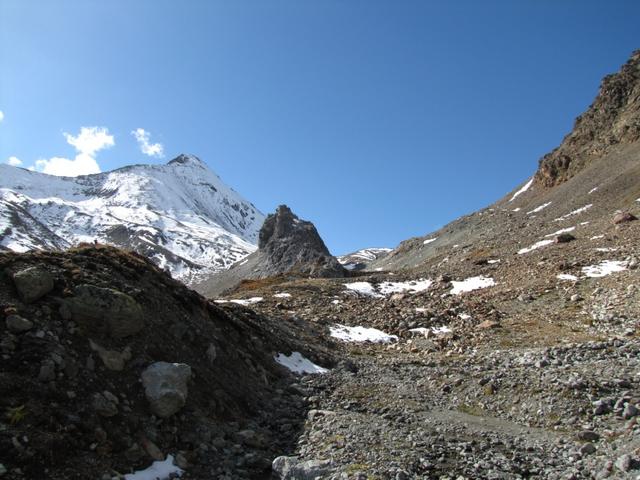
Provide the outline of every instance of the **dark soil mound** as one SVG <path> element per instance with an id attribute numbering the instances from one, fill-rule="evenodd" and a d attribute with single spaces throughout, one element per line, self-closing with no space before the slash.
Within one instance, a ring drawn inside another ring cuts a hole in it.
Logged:
<path id="1" fill-rule="evenodd" d="M 286 451 L 305 414 L 300 392 L 288 388 L 292 376 L 274 360 L 274 353 L 297 350 L 326 366 L 331 361 L 327 355 L 309 350 L 316 333 L 310 327 L 274 322 L 240 306 L 220 308 L 171 278 L 141 256 L 109 247 L 83 247 L 66 252 L 0 253 L 0 351 L 2 358 L 0 370 L 0 462 L 13 478 L 87 479 L 145 468 L 154 460 L 172 453 L 186 470 L 186 478 L 263 478 L 270 473 L 270 460 Z M 160 382 L 153 400 L 148 384 L 158 378 Z M 152 365 L 156 365 L 142 385 L 140 376 Z"/>

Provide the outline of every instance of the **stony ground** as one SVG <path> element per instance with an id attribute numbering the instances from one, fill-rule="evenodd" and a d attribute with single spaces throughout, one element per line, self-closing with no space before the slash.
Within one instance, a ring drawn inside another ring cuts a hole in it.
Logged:
<path id="1" fill-rule="evenodd" d="M 423 478 L 634 478 L 640 474 L 640 426 L 636 423 L 640 399 L 639 273 L 636 253 L 638 221 L 601 238 L 607 246 L 584 244 L 597 230 L 587 232 L 585 240 L 553 245 L 524 255 L 512 254 L 490 264 L 491 256 L 450 255 L 449 262 L 411 271 L 366 273 L 344 280 L 295 280 L 246 284 L 226 298 L 262 298 L 250 307 L 282 322 L 306 321 L 322 328 L 322 340 L 343 360 L 327 374 L 300 377 L 309 410 L 296 450 L 282 453 L 295 457 L 279 463 L 280 478 L 390 479 Z M 341 342 L 329 335 L 333 324 L 373 327 L 398 336 L 398 341 L 382 344 Z M 383 282 L 410 282 L 422 278 L 434 280 L 428 290 L 372 296 L 348 290 L 344 283 L 369 282 L 377 293 Z M 475 276 L 493 277 L 496 285 L 452 296 L 452 282 Z M 624 261 L 627 269 L 597 278 L 586 277 L 582 269 L 608 259 Z M 577 276 L 574 281 L 557 278 L 564 273 Z"/>

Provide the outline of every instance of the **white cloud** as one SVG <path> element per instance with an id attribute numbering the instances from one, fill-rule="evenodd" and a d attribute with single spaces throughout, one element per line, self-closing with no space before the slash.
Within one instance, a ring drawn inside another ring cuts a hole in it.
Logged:
<path id="1" fill-rule="evenodd" d="M 78 153 L 74 159 L 69 159 L 62 157 L 54 157 L 50 159 L 41 159 L 36 161 L 35 165 L 35 169 L 40 172 L 53 175 L 64 176 L 76 176 L 89 174 L 100 173 L 101 170 L 95 158 L 98 151 L 115 145 L 114 137 L 110 135 L 107 128 L 103 127 L 81 127 L 80 133 L 75 136 L 68 133 L 64 133 L 65 138 L 70 145 L 74 146 Z"/>
<path id="2" fill-rule="evenodd" d="M 108 134 L 108 129 L 103 127 L 82 127 L 80 133 L 76 137 L 68 133 L 64 133 L 65 138 L 70 145 L 74 146 L 79 153 L 88 155 L 92 157 L 100 150 L 113 146 L 115 144 L 113 136 Z"/>
<path id="3" fill-rule="evenodd" d="M 16 167 L 22 165 L 23 162 L 21 160 L 14 156 L 12 156 L 7 159 L 6 163 L 12 166 Z"/>
<path id="4" fill-rule="evenodd" d="M 130 133 L 135 137 L 142 152 L 146 155 L 154 157 L 162 157 L 164 153 L 162 144 L 158 143 L 151 144 L 149 141 L 150 137 L 150 133 L 146 131 L 142 128 L 137 128 Z"/>
<path id="5" fill-rule="evenodd" d="M 4 115 L 3 111 L 0 110 L 0 121 L 1 123 L 4 119 Z"/>
<path id="6" fill-rule="evenodd" d="M 84 154 L 78 154 L 73 160 L 61 157 L 54 157 L 50 159 L 43 159 L 37 160 L 35 166 L 37 171 L 47 174 L 61 176 L 66 176 L 71 177 L 89 174 L 100 173 L 101 170 L 96 160 L 91 156 Z"/>

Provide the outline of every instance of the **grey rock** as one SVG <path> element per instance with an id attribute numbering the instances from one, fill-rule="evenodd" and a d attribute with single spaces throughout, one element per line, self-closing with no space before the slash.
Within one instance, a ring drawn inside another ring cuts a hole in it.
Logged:
<path id="1" fill-rule="evenodd" d="M 152 412 L 159 417 L 166 418 L 172 415 L 178 411 L 185 405 L 188 393 L 188 382 L 191 376 L 191 367 L 185 364 L 161 362 L 156 362 L 143 371 L 141 376 L 143 385 L 145 390 L 145 395 L 150 404 Z"/>
<path id="2" fill-rule="evenodd" d="M 127 361 L 131 359 L 131 351 L 130 347 L 127 347 L 121 352 L 113 350 L 108 350 L 96 343 L 90 340 L 91 349 L 95 351 L 98 355 L 107 369 L 114 371 L 122 371 L 124 368 Z"/>
<path id="3" fill-rule="evenodd" d="M 624 419 L 628 419 L 632 418 L 636 416 L 640 413 L 637 407 L 630 403 L 627 403 L 623 411 L 622 415 Z"/>
<path id="4" fill-rule="evenodd" d="M 32 267 L 16 272 L 13 276 L 13 281 L 19 295 L 24 302 L 29 303 L 34 302 L 48 293 L 54 288 L 54 280 L 50 273 L 45 269 L 38 267 Z"/>
<path id="5" fill-rule="evenodd" d="M 6 322 L 7 328 L 10 332 L 19 334 L 30 330 L 33 326 L 33 322 L 18 315 L 14 315 L 7 316 Z"/>
<path id="6" fill-rule="evenodd" d="M 615 462 L 615 468 L 622 472 L 626 472 L 630 471 L 633 467 L 633 462 L 632 457 L 628 454 L 624 454 L 617 458 Z"/>
<path id="7" fill-rule="evenodd" d="M 47 382 L 55 380 L 56 376 L 54 362 L 48 361 L 42 364 L 39 371 L 38 378 L 39 382 Z"/>
<path id="8" fill-rule="evenodd" d="M 128 295 L 113 289 L 84 284 L 74 288 L 75 296 L 69 298 L 64 301 L 64 307 L 68 309 L 70 316 L 75 322 L 89 330 L 108 333 L 115 338 L 123 338 L 137 333 L 144 328 L 143 312 L 140 306 L 133 298 Z"/>
<path id="9" fill-rule="evenodd" d="M 107 417 L 112 417 L 118 414 L 117 399 L 116 397 L 114 402 L 114 396 L 108 392 L 98 393 L 94 394 L 92 401 L 92 406 L 97 413 L 102 416 Z"/>
<path id="10" fill-rule="evenodd" d="M 590 430 L 586 430 L 577 434 L 577 438 L 580 440 L 589 442 L 598 441 L 600 437 L 596 432 Z"/>
<path id="11" fill-rule="evenodd" d="M 596 450 L 595 446 L 591 443 L 586 443 L 580 448 L 580 452 L 582 456 L 585 456 L 590 455 L 596 452 Z"/>

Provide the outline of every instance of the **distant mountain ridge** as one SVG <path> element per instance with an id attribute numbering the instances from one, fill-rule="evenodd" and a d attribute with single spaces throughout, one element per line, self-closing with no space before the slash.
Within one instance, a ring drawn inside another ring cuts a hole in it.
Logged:
<path id="1" fill-rule="evenodd" d="M 384 247 L 382 248 L 366 248 L 344 255 L 336 257 L 339 262 L 348 270 L 362 270 L 366 269 L 368 264 L 381 258 L 387 255 L 393 249 Z"/>
<path id="2" fill-rule="evenodd" d="M 229 187 L 196 156 L 182 154 L 164 165 L 134 165 L 103 173 L 76 177 L 58 177 L 0 164 L 0 250 L 63 249 L 78 243 L 96 241 L 134 250 L 149 257 L 160 267 L 168 269 L 174 277 L 188 284 L 228 267 L 255 250 L 259 231 L 265 217 L 257 208 Z"/>

